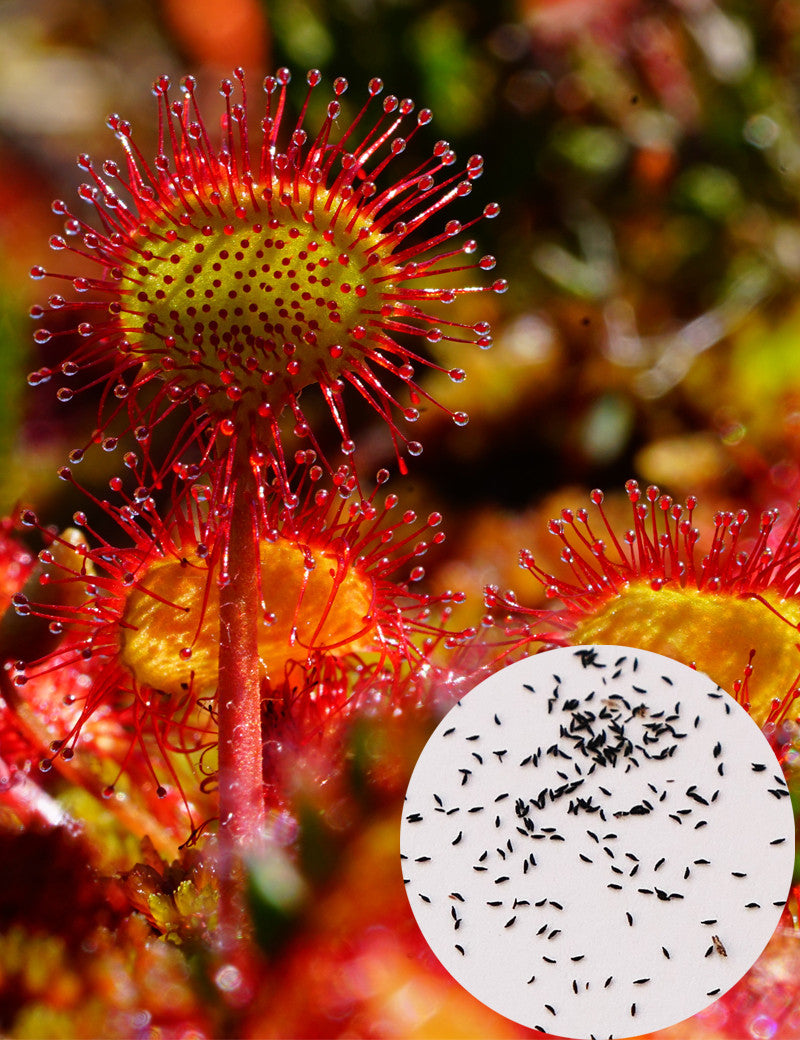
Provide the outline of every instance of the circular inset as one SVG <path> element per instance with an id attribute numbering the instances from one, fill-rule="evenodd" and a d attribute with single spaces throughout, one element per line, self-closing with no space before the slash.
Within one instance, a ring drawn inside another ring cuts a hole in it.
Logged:
<path id="1" fill-rule="evenodd" d="M 700 1011 L 733 986 L 757 959 L 775 929 L 789 891 L 794 859 L 794 820 L 787 786 L 771 748 L 749 714 L 705 675 L 655 653 L 614 645 L 559 648 L 515 663 L 480 683 L 447 714 L 426 744 L 409 782 L 401 829 L 403 875 L 412 910 L 429 945 L 452 976 L 483 1003 L 511 1019 L 544 1032 L 576 1038 L 627 1037 L 667 1027 Z"/>

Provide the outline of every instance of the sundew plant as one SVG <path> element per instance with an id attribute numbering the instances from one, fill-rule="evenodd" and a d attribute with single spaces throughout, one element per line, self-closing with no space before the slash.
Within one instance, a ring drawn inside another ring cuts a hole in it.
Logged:
<path id="1" fill-rule="evenodd" d="M 108 121 L 124 151 L 122 161 L 77 160 L 86 177 L 75 212 L 62 200 L 52 205 L 64 228 L 49 241 L 58 263 L 31 273 L 56 290 L 34 311 L 37 344 L 63 341 L 63 360 L 29 375 L 31 385 L 56 383 L 60 402 L 100 387 L 98 426 L 59 472 L 68 482 L 92 442 L 121 453 L 136 482 L 129 493 L 121 476 L 111 479 L 118 503 L 95 502 L 120 535 L 98 540 L 84 511 L 74 521 L 89 537 L 52 536 L 42 558 L 59 596 L 16 594 L 16 611 L 44 619 L 63 640 L 47 657 L 16 667 L 17 688 L 80 661 L 92 662 L 92 678 L 40 768 L 79 758 L 84 730 L 110 707 L 126 712 L 131 754 L 142 754 L 160 797 L 177 787 L 190 829 L 209 821 L 196 819 L 191 784 L 216 788 L 222 877 L 221 933 L 233 942 L 241 929 L 241 857 L 257 846 L 263 831 L 268 766 L 264 727 L 351 708 L 362 696 L 391 698 L 392 683 L 424 663 L 447 636 L 432 611 L 454 596 L 434 597 L 413 589 L 424 573 L 417 560 L 440 538 L 438 513 L 420 523 L 410 509 L 392 519 L 398 496 L 375 497 L 390 474 L 380 471 L 370 489 L 347 418 L 348 397 L 359 396 L 384 420 L 402 473 L 423 447 L 404 433 L 431 397 L 417 380 L 420 369 L 435 367 L 425 345 L 451 341 L 455 362 L 492 343 L 488 323 L 447 320 L 447 306 L 466 294 L 505 291 L 505 281 L 480 277 L 496 265 L 465 232 L 500 210 L 494 203 L 463 222 L 455 216 L 484 166 L 478 155 L 461 165 L 446 140 L 436 142 L 428 159 L 415 158 L 432 113 L 384 92 L 376 78 L 349 123 L 341 113 L 347 81 L 336 78 L 322 124 L 307 127 L 307 108 L 322 76 L 312 69 L 300 114 L 289 114 L 287 68 L 267 77 L 255 101 L 239 68 L 223 82 L 220 131 L 202 116 L 191 76 L 175 92 L 166 76 L 155 82 L 159 142 L 154 159 L 142 155 L 130 124 L 115 114 Z M 324 451 L 305 404 L 321 395 L 341 442 L 339 452 Z M 168 419 L 177 423 L 167 451 L 158 454 L 154 433 Z M 454 365 L 448 375 L 459 383 L 465 372 Z"/>
<path id="2" fill-rule="evenodd" d="M 0 443 L 8 517 L 0 518 L 0 1031 L 10 1037 L 526 1037 L 529 1032 L 480 1003 L 432 955 L 412 911 L 430 892 L 403 882 L 431 870 L 427 847 L 398 863 L 404 797 L 424 743 L 453 706 L 504 665 L 553 649 L 621 644 L 661 654 L 707 674 L 746 709 L 774 748 L 796 815 L 800 802 L 800 546 L 798 404 L 800 129 L 794 49 L 800 28 L 791 4 L 650 4 L 635 0 L 565 2 L 370 4 L 243 0 L 83 5 L 11 4 L 0 16 Z M 750 972 L 697 1016 L 656 1034 L 658 1040 L 800 1038 L 800 865 L 776 932 Z M 471 923 L 448 877 L 439 902 L 448 949 L 469 966 Z M 502 916 L 502 936 L 518 937 L 540 894 Z M 705 968 L 724 966 L 713 935 L 733 954 L 733 938 L 719 929 L 698 949 Z M 60 61 L 78 53 L 98 107 L 92 108 Z M 467 733 L 465 776 L 506 751 L 474 744 Z M 29 24 L 52 7 L 49 39 L 31 52 Z M 459 811 L 445 820 L 458 855 L 471 847 Z M 102 119 L 123 75 L 132 85 L 122 114 Z M 483 844 L 465 870 L 478 884 L 484 875 Z M 485 716 L 492 735 L 509 722 L 494 703 Z M 514 851 L 498 840 L 484 854 L 513 863 Z M 389 93 L 399 81 L 434 111 Z M 162 68 L 194 68 L 198 78 L 157 76 Z M 484 901 L 505 914 L 506 888 Z"/>

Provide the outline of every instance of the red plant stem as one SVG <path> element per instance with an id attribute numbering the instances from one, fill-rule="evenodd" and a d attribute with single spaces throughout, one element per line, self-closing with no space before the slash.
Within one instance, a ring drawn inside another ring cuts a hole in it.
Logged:
<path id="1" fill-rule="evenodd" d="M 261 601 L 259 586 L 259 551 L 252 511 L 253 496 L 249 461 L 245 459 L 239 467 L 241 476 L 234 493 L 230 531 L 228 584 L 220 591 L 220 630 L 218 690 L 217 694 L 221 879 L 220 884 L 220 936 L 223 947 L 228 949 L 234 946 L 245 930 L 243 857 L 262 839 L 265 821 L 263 783 L 260 668 L 258 648 L 258 624 Z"/>

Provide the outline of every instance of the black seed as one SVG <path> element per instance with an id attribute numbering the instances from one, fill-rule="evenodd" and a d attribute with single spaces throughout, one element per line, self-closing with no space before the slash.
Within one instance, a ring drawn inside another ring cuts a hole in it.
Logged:
<path id="1" fill-rule="evenodd" d="M 501 723 L 499 718 L 497 714 L 494 715 L 494 720 L 497 725 L 500 725 Z"/>
<path id="2" fill-rule="evenodd" d="M 606 980 L 604 984 L 604 988 L 608 988 L 611 983 L 613 979 L 613 976 L 609 976 Z"/>
<path id="3" fill-rule="evenodd" d="M 572 987 L 575 994 L 579 993 L 578 992 L 578 989 L 577 982 L 574 978 L 572 982 Z"/>
<path id="4" fill-rule="evenodd" d="M 650 981 L 650 977 L 645 977 L 647 978 L 638 979 L 633 981 L 634 986 L 635 985 L 640 985 L 648 983 Z"/>
<path id="5" fill-rule="evenodd" d="M 417 857 L 414 861 L 420 863 L 425 862 L 429 862 L 432 858 L 428 856 L 424 856 L 420 857 Z"/>
<path id="6" fill-rule="evenodd" d="M 765 764 L 757 763 L 751 763 L 752 771 L 759 772 L 763 771 L 767 768 Z"/>
<path id="7" fill-rule="evenodd" d="M 494 800 L 495 803 L 505 799 L 505 798 L 509 797 L 509 793 L 507 792 L 497 796 Z"/>
<path id="8" fill-rule="evenodd" d="M 579 858 L 585 862 L 589 863 L 593 863 L 593 860 L 581 853 L 580 852 L 579 857 Z"/>
<path id="9" fill-rule="evenodd" d="M 635 1017 L 636 1013 L 636 1006 L 635 1001 L 631 1006 L 630 1013 L 632 1017 Z"/>
<path id="10" fill-rule="evenodd" d="M 574 962 L 578 962 L 584 959 L 585 955 L 578 955 L 570 957 L 570 960 Z"/>
<path id="11" fill-rule="evenodd" d="M 775 839 L 770 842 L 771 845 L 777 845 L 782 843 L 786 841 L 785 837 L 780 837 L 782 838 Z"/>
<path id="12" fill-rule="evenodd" d="M 544 961 L 551 964 L 557 964 L 557 960 L 556 959 L 545 956 L 543 956 L 542 959 Z"/>
<path id="13" fill-rule="evenodd" d="M 660 858 L 654 867 L 654 870 L 658 870 L 663 865 L 665 861 L 664 857 Z"/>
<path id="14" fill-rule="evenodd" d="M 437 794 L 433 794 L 434 799 L 439 806 L 443 805 L 442 799 Z"/>
<path id="15" fill-rule="evenodd" d="M 731 872 L 732 876 L 739 878 L 745 877 L 747 876 L 746 872 L 742 872 L 734 871 L 736 872 Z"/>
<path id="16" fill-rule="evenodd" d="M 513 916 L 505 923 L 504 928 L 508 928 L 512 926 L 516 920 L 516 916 Z"/>
<path id="17" fill-rule="evenodd" d="M 561 929 L 554 929 L 554 930 L 550 932 L 547 937 L 549 939 L 547 940 L 551 940 L 561 933 Z"/>
<path id="18" fill-rule="evenodd" d="M 450 727 L 450 728 L 445 731 L 444 730 L 443 736 L 451 735 L 455 731 L 455 727 Z"/>
<path id="19" fill-rule="evenodd" d="M 548 926 L 549 925 L 545 924 L 540 927 L 536 934 L 540 935 L 547 931 Z"/>
<path id="20" fill-rule="evenodd" d="M 720 988 L 718 987 L 710 991 L 707 991 L 707 995 L 712 996 L 717 994 L 720 992 Z"/>
<path id="21" fill-rule="evenodd" d="M 633 926 L 633 918 L 630 912 L 626 912 L 626 917 L 628 921 L 629 926 Z"/>
<path id="22" fill-rule="evenodd" d="M 457 836 L 451 843 L 451 845 L 455 845 L 459 844 L 462 839 L 463 833 L 464 832 L 460 831 L 459 832 Z"/>
<path id="23" fill-rule="evenodd" d="M 478 739 L 479 739 L 480 735 L 479 734 L 475 734 L 464 738 L 468 741 L 474 741 Z"/>
<path id="24" fill-rule="evenodd" d="M 670 959 L 670 954 L 668 950 L 664 947 L 662 945 L 662 952 L 664 956 L 668 959 Z"/>
<path id="25" fill-rule="evenodd" d="M 420 813 L 414 813 L 406 816 L 406 821 L 411 823 L 416 822 L 420 822 L 423 818 Z"/>
<path id="26" fill-rule="evenodd" d="M 530 984 L 534 982 L 536 978 L 536 976 L 534 975 L 529 979 L 527 984 Z"/>
<path id="27" fill-rule="evenodd" d="M 500 884 L 505 882 L 509 880 L 509 876 L 501 876 L 497 878 L 496 878 L 494 882 L 496 884 Z"/>
<path id="28" fill-rule="evenodd" d="M 426 895 L 419 893 L 420 897 L 423 901 L 427 903 L 431 903 L 431 899 Z"/>
<path id="29" fill-rule="evenodd" d="M 450 898 L 455 899 L 461 902 L 465 902 L 464 896 L 457 892 L 450 893 Z"/>
<path id="30" fill-rule="evenodd" d="M 760 908 L 760 904 L 756 902 L 749 902 L 751 903 L 745 904 L 745 908 Z"/>
<path id="31" fill-rule="evenodd" d="M 465 954 L 464 948 L 460 945 L 459 944 L 455 944 L 455 949 L 458 950 L 461 955 L 464 956 Z"/>
<path id="32" fill-rule="evenodd" d="M 556 1016 L 556 1012 L 552 1006 L 548 1004 L 544 1004 L 545 1008 L 554 1016 Z"/>

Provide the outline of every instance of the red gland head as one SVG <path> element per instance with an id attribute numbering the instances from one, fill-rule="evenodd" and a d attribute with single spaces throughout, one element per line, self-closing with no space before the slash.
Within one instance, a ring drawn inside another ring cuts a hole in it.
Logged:
<path id="1" fill-rule="evenodd" d="M 414 102 L 387 96 L 379 106 L 380 80 L 370 81 L 367 101 L 347 128 L 337 129 L 346 81 L 337 78 L 324 122 L 313 135 L 304 126 L 309 97 L 322 78 L 316 70 L 308 73 L 309 92 L 295 126 L 286 118 L 288 69 L 265 79 L 266 105 L 260 124 L 260 147 L 252 151 L 248 138 L 250 120 L 242 70 L 236 70 L 242 100 L 236 101 L 230 79 L 220 85 L 225 102 L 220 147 L 213 144 L 196 100 L 194 79 L 183 80 L 181 100 L 170 101 L 167 76 L 153 85 L 159 108 L 159 153 L 150 165 L 135 145 L 130 125 L 114 115 L 108 121 L 126 151 L 126 169 L 107 161 L 99 174 L 88 155 L 78 158 L 89 179 L 78 193 L 94 210 L 102 230 L 95 229 L 56 201 L 53 211 L 66 218 L 65 235 L 51 238 L 52 249 L 74 253 L 98 266 L 98 277 L 51 276 L 72 281 L 75 297 L 50 296 L 49 307 L 34 307 L 35 318 L 63 309 L 97 317 L 56 334 L 78 333 L 83 342 L 60 367 L 69 378 L 96 364 L 111 369 L 110 386 L 117 398 L 135 402 L 135 392 L 154 379 L 164 384 L 163 408 L 185 399 L 200 401 L 215 433 L 248 434 L 263 420 L 276 435 L 275 419 L 288 405 L 301 435 L 310 434 L 299 401 L 302 389 L 319 383 L 349 455 L 352 449 L 340 393 L 348 382 L 388 421 L 395 439 L 400 435 L 392 414 L 397 402 L 383 382 L 387 372 L 408 386 L 413 406 L 424 393 L 413 380 L 415 364 L 434 366 L 396 337 L 491 344 L 486 322 L 463 325 L 436 319 L 430 304 L 451 304 L 461 293 L 506 289 L 503 280 L 484 287 L 464 287 L 462 271 L 492 269 L 493 257 L 465 261 L 477 248 L 471 239 L 456 245 L 454 240 L 480 216 L 463 225 L 456 218 L 431 231 L 444 209 L 469 194 L 483 162 L 475 155 L 456 173 L 454 153 L 446 142 L 436 144 L 431 158 L 392 181 L 387 171 L 432 114 L 424 108 L 413 117 Z M 46 368 L 31 374 L 32 383 L 45 381 L 52 373 Z M 34 338 L 44 344 L 55 334 L 41 327 Z M 367 111 L 377 106 L 379 117 L 369 126 Z M 499 206 L 486 206 L 482 217 L 495 217 Z M 404 416 L 413 422 L 417 409 L 406 406 Z M 65 385 L 57 395 L 68 400 L 73 392 Z M 452 414 L 457 424 L 467 422 L 464 413 Z M 34 278 L 51 274 L 37 266 Z"/>

